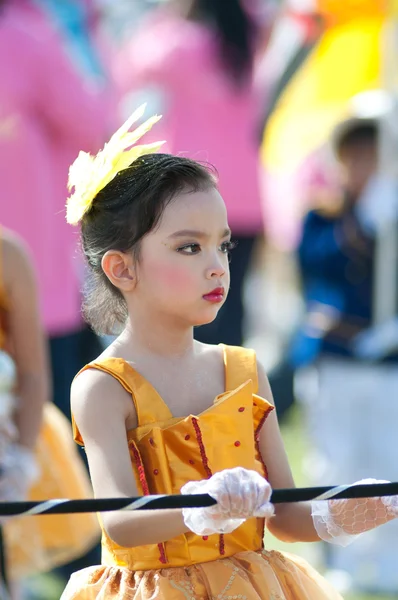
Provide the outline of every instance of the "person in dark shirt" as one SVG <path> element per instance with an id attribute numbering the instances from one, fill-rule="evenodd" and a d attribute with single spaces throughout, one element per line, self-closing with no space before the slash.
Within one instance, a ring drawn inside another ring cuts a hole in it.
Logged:
<path id="1" fill-rule="evenodd" d="M 398 420 L 398 354 L 394 351 L 380 355 L 377 360 L 366 360 L 361 349 L 361 341 L 372 326 L 376 237 L 376 232 L 383 215 L 391 214 L 391 207 L 396 201 L 387 186 L 380 184 L 381 176 L 378 168 L 379 124 L 377 119 L 352 118 L 338 126 L 332 140 L 338 163 L 340 178 L 333 198 L 310 211 L 304 221 L 301 243 L 298 248 L 298 259 L 306 308 L 304 316 L 290 349 L 290 359 L 298 371 L 297 381 L 306 382 L 303 388 L 314 453 L 308 463 L 315 479 L 326 484 L 341 484 L 364 477 L 369 470 L 381 479 L 397 479 L 396 424 Z M 335 546 L 328 548 L 327 565 L 330 569 L 350 573 L 352 587 L 368 592 L 391 592 L 398 589 L 398 572 L 395 558 L 398 529 L 393 526 L 388 531 L 383 529 L 371 533 L 366 544 L 343 548 Z"/>

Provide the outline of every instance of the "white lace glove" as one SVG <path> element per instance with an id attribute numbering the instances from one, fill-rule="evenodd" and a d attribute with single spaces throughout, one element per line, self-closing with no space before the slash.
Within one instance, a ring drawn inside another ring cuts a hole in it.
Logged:
<path id="1" fill-rule="evenodd" d="M 189 482 L 181 488 L 181 494 L 202 494 L 207 493 L 217 501 L 217 505 L 203 508 L 183 508 L 183 514 L 184 522 L 191 531 L 198 535 L 209 535 L 217 533 L 230 533 L 242 524 L 249 517 L 261 517 L 270 518 L 274 513 L 274 508 L 270 501 L 272 489 L 269 483 L 257 472 L 238 467 L 232 469 L 224 470 L 215 474 L 209 480 L 193 481 Z"/>
<path id="2" fill-rule="evenodd" d="M 384 497 L 362 498 L 312 501 L 312 516 L 315 528 L 320 538 L 325 541 L 336 545 L 347 546 L 363 533 L 388 522 L 398 516 L 398 496 L 386 496 Z M 367 479 L 356 482 L 352 485 L 383 483 L 389 483 L 388 481 L 371 479 Z"/>
<path id="3" fill-rule="evenodd" d="M 28 492 L 33 483 L 36 481 L 39 475 L 39 468 L 33 453 L 29 450 L 18 444 L 8 444 L 0 465 L 0 502 L 24 501 L 27 497 Z"/>

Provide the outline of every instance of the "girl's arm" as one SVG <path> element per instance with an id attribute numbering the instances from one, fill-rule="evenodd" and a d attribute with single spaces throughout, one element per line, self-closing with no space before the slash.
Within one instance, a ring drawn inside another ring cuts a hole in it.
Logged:
<path id="1" fill-rule="evenodd" d="M 28 449 L 33 450 L 41 428 L 43 407 L 50 395 L 50 379 L 49 375 L 47 351 L 39 314 L 37 287 L 34 271 L 28 253 L 20 239 L 8 232 L 2 231 L 4 285 L 9 301 L 8 325 L 11 348 L 17 371 L 17 394 L 18 402 L 15 417 L 15 422 L 18 432 L 18 443 Z"/>
<path id="2" fill-rule="evenodd" d="M 296 487 L 294 481 L 280 432 L 276 411 L 274 410 L 269 415 L 260 433 L 260 452 L 268 471 L 269 481 L 273 489 Z M 275 505 L 275 516 L 268 520 L 267 527 L 272 534 L 279 539 L 287 542 L 306 541 L 304 542 L 320 541 L 314 526 L 311 514 L 311 505 L 308 501 L 303 503 L 281 504 Z M 259 389 L 258 394 L 274 405 L 272 393 L 267 377 L 262 366 L 258 365 Z"/>
<path id="3" fill-rule="evenodd" d="M 272 534 L 281 540 L 289 542 L 302 541 L 306 542 L 323 540 L 344 546 L 348 545 L 360 534 L 373 529 L 398 517 L 398 504 L 397 497 L 393 497 L 320 501 L 313 504 L 309 502 L 275 505 L 275 516 L 268 520 L 267 525 Z M 260 434 L 260 449 L 262 457 L 267 466 L 269 475 L 269 482 L 274 489 L 295 487 L 282 440 L 275 411 L 273 411 L 268 418 Z M 259 394 L 273 403 L 272 394 L 266 375 L 260 365 L 259 370 Z M 382 483 L 376 480 L 363 480 L 357 483 Z M 315 528 L 312 512 L 317 523 Z"/>
<path id="4" fill-rule="evenodd" d="M 137 426 L 132 399 L 115 379 L 104 373 L 97 370 L 88 370 L 79 375 L 72 384 L 72 412 L 85 445 L 95 497 L 100 498 L 123 497 L 139 496 L 131 463 L 126 433 L 126 426 L 130 429 Z M 189 531 L 184 523 L 181 509 L 175 510 L 156 510 L 129 512 L 116 511 L 101 513 L 102 523 L 110 538 L 121 546 L 132 547 L 162 542 Z"/>

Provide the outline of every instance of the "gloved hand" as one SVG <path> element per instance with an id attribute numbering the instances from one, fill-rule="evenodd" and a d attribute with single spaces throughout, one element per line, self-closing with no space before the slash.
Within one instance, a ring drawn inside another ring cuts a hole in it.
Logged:
<path id="1" fill-rule="evenodd" d="M 241 467 L 220 471 L 206 480 L 188 482 L 181 489 L 181 494 L 200 494 L 207 493 L 217 501 L 217 505 L 203 508 L 187 508 L 183 509 L 184 522 L 190 530 L 198 535 L 208 535 L 216 533 L 230 533 L 242 524 L 249 517 L 261 517 L 270 518 L 274 513 L 274 508 L 270 501 L 272 489 L 267 480 L 254 471 L 245 469 Z"/>
<path id="2" fill-rule="evenodd" d="M 33 452 L 18 444 L 9 444 L 6 449 L 0 463 L 0 501 L 4 502 L 19 501 L 26 500 L 29 489 L 39 476 L 39 469 Z"/>
<path id="3" fill-rule="evenodd" d="M 13 392 L 16 381 L 16 369 L 15 364 L 10 355 L 0 349 L 0 466 L 4 454 L 8 445 L 17 439 L 17 430 L 13 422 L 13 413 L 16 407 L 16 400 Z"/>
<path id="4" fill-rule="evenodd" d="M 398 517 L 398 496 L 344 499 L 312 501 L 312 516 L 315 528 L 320 538 L 325 541 L 336 545 L 347 546 L 363 533 L 388 522 Z M 383 483 L 390 483 L 384 480 L 366 479 L 357 482 L 352 485 Z"/>

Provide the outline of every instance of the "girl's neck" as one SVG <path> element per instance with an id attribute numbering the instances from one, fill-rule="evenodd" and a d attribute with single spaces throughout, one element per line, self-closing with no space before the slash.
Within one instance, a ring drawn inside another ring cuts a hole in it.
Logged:
<path id="1" fill-rule="evenodd" d="M 123 344 L 127 344 L 130 348 L 134 348 L 134 354 L 150 355 L 172 359 L 193 356 L 195 343 L 193 336 L 193 327 L 183 327 L 179 328 L 168 325 L 163 322 L 151 322 L 149 327 L 145 322 L 141 322 L 137 319 L 134 320 L 130 319 L 124 331 L 121 335 L 119 339 Z"/>

